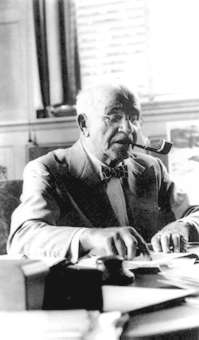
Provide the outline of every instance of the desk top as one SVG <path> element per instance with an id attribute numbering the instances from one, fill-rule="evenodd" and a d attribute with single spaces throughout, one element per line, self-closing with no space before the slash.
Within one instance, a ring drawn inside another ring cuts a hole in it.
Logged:
<path id="1" fill-rule="evenodd" d="M 155 340 L 159 339 L 164 340 L 188 340 L 192 339 L 196 340 L 199 339 L 199 296 L 187 297 L 183 303 L 167 307 L 163 309 L 155 310 L 151 309 L 150 312 L 138 312 L 137 314 L 131 315 L 130 320 L 121 339 L 151 339 Z M 137 275 L 134 286 L 143 287 L 149 287 L 164 288 L 166 285 L 159 280 L 161 278 L 160 274 L 147 274 L 143 275 Z M 195 245 L 191 248 L 198 254 L 198 245 Z M 197 271 L 199 268 L 199 263 L 193 265 L 197 267 Z"/>
<path id="2" fill-rule="evenodd" d="M 135 312 L 131 315 L 127 326 L 126 326 L 121 338 L 124 340 L 134 339 L 173 340 L 181 339 L 188 340 L 192 339 L 199 340 L 199 296 L 186 298 L 184 302 L 158 310 L 150 309 L 150 312 Z M 18 338 L 16 334 L 20 334 L 20 339 L 27 339 L 28 333 L 28 339 L 41 340 L 47 339 L 54 340 L 67 339 L 68 325 L 72 325 L 73 319 L 71 315 L 72 311 L 26 311 L 22 312 L 0 312 L 1 330 L 2 335 L 2 328 L 6 333 L 10 332 L 15 336 L 3 338 L 6 339 Z M 131 285 L 138 287 L 162 288 L 166 286 L 159 281 L 159 274 L 136 274 L 136 281 Z M 78 333 L 73 334 L 77 339 L 81 339 L 82 327 L 86 327 L 89 322 L 87 312 L 81 310 L 79 315 L 75 314 L 75 328 L 77 328 L 76 322 L 80 314 L 80 321 Z M 72 338 L 73 329 L 71 329 L 71 340 Z M 199 263 L 195 265 L 199 267 Z M 65 321 L 70 319 L 70 321 Z"/>
<path id="3" fill-rule="evenodd" d="M 171 307 L 156 311 L 142 313 L 137 315 L 131 316 L 130 320 L 126 329 L 124 332 L 122 339 L 143 339 L 141 338 L 148 339 L 153 338 L 158 339 L 158 334 L 162 340 L 164 335 L 167 340 L 171 339 L 173 340 L 182 339 L 186 340 L 194 338 L 195 340 L 199 338 L 199 298 L 194 298 L 187 298 L 185 302 L 179 305 Z"/>
<path id="4" fill-rule="evenodd" d="M 170 339 L 174 340 L 181 339 L 185 340 L 190 339 L 199 340 L 199 297 L 189 298 L 184 299 L 186 301 L 171 306 L 157 309 L 157 308 L 150 307 L 150 311 L 136 311 L 131 314 L 129 323 L 122 335 L 122 339 L 151 339 L 155 340 L 159 339 L 163 340 L 163 338 L 166 340 Z M 132 286 L 137 287 L 164 288 L 175 287 L 172 283 L 166 285 L 161 281 L 162 277 L 159 273 L 154 274 L 136 274 L 136 279 Z M 198 244 L 194 244 L 189 250 L 191 253 L 193 248 L 195 254 L 199 255 Z M 197 268 L 199 268 L 199 264 L 196 264 Z"/>

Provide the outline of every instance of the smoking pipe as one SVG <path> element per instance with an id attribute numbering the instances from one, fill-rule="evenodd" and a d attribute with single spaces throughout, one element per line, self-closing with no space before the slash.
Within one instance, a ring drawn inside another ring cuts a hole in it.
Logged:
<path id="1" fill-rule="evenodd" d="M 145 149 L 145 150 L 154 152 L 159 154 L 163 154 L 165 155 L 169 153 L 171 149 L 172 145 L 173 144 L 163 139 L 151 139 L 153 140 L 149 140 L 147 145 L 135 144 L 132 145 L 135 146 L 139 148 Z"/>

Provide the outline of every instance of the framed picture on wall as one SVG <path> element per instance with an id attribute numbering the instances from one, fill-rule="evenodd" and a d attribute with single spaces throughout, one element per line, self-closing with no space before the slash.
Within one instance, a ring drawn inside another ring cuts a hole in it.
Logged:
<path id="1" fill-rule="evenodd" d="M 169 172 L 176 183 L 184 190 L 189 193 L 189 197 L 192 204 L 199 204 L 199 120 L 187 120 L 189 121 L 173 122 L 167 124 L 167 131 L 169 140 L 174 144 L 169 154 L 168 162 Z"/>

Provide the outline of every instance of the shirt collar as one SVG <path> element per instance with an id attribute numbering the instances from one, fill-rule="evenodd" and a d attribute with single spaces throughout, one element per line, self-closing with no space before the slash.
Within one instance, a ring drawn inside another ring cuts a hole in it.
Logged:
<path id="1" fill-rule="evenodd" d="M 91 161 L 96 171 L 99 175 L 101 179 L 103 179 L 102 170 L 102 166 L 108 167 L 108 165 L 100 161 L 94 154 L 89 151 L 84 142 L 83 145 L 84 149 Z M 123 163 L 122 161 L 120 164 L 117 165 L 119 165 Z"/>

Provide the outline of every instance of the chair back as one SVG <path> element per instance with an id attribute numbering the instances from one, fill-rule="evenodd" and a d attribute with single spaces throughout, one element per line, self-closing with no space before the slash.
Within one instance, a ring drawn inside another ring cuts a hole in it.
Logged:
<path id="1" fill-rule="evenodd" d="M 0 255 L 5 254 L 6 254 L 6 246 L 8 237 L 10 230 L 10 228 L 11 216 L 15 208 L 19 205 L 20 201 L 20 197 L 22 190 L 22 180 L 9 180 L 5 181 L 0 181 Z"/>

